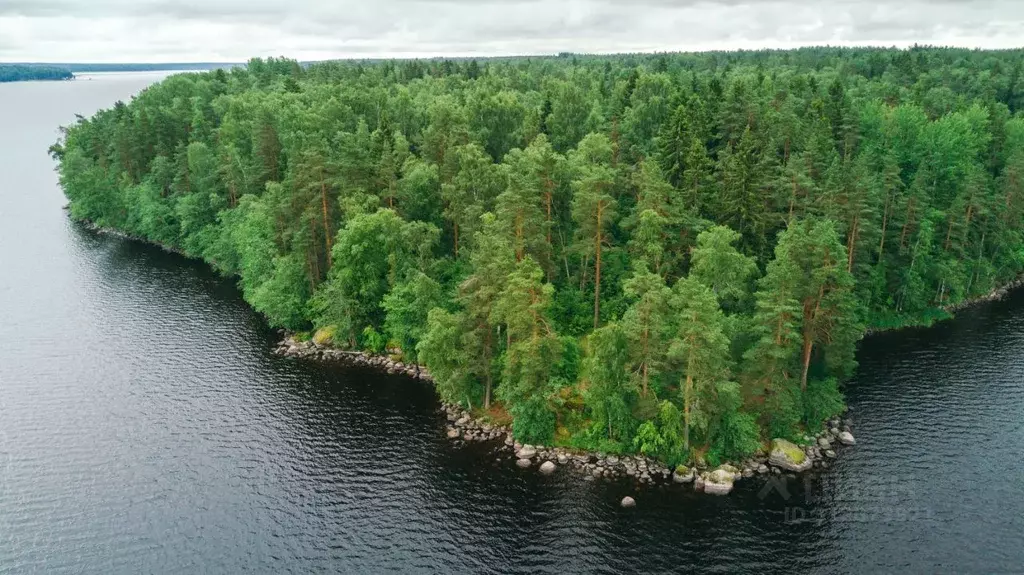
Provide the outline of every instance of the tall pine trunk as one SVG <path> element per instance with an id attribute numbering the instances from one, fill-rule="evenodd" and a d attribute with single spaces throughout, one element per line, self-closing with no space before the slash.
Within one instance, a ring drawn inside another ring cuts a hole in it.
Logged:
<path id="1" fill-rule="evenodd" d="M 852 273 L 857 238 L 859 230 L 858 228 L 859 224 L 859 215 L 855 215 L 848 240 L 848 244 L 847 248 L 848 254 L 848 260 L 847 271 Z"/>
<path id="2" fill-rule="evenodd" d="M 594 311 L 594 329 L 599 328 L 600 318 L 600 299 L 601 277 L 601 256 L 602 234 L 602 216 L 603 206 L 602 202 L 598 202 L 597 217 L 597 230 L 595 236 L 595 288 Z"/>
<path id="3" fill-rule="evenodd" d="M 327 266 L 329 269 L 332 265 L 332 244 L 329 219 L 326 182 L 321 171 L 321 197 L 326 255 Z"/>

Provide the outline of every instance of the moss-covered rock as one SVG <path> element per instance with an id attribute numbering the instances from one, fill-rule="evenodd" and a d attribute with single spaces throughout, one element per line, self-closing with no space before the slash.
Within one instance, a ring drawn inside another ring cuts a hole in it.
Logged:
<path id="1" fill-rule="evenodd" d="M 312 337 L 313 342 L 318 345 L 324 345 L 332 343 L 337 328 L 333 325 L 330 325 L 317 330 Z"/>
<path id="2" fill-rule="evenodd" d="M 800 447 L 784 439 L 777 438 L 772 440 L 772 447 L 769 460 L 771 464 L 786 470 L 796 472 L 804 472 L 812 466 L 812 462 Z"/>
<path id="3" fill-rule="evenodd" d="M 687 483 L 694 480 L 694 474 L 693 470 L 684 465 L 678 465 L 673 472 L 673 481 L 677 483 Z"/>
<path id="4" fill-rule="evenodd" d="M 728 464 L 724 464 L 718 467 L 718 468 L 732 473 L 735 476 L 740 474 L 741 472 L 739 469 L 732 465 Z"/>

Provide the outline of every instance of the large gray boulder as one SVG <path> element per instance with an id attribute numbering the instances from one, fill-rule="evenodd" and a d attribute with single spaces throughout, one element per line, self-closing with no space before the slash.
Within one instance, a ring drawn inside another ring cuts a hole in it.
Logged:
<path id="1" fill-rule="evenodd" d="M 521 468 L 526 468 L 530 467 L 532 463 L 530 459 L 525 459 L 521 458 L 517 460 L 516 464 Z"/>
<path id="2" fill-rule="evenodd" d="M 556 464 L 551 461 L 545 461 L 540 467 L 540 472 L 546 475 L 550 475 L 552 473 L 556 470 Z"/>
<path id="3" fill-rule="evenodd" d="M 777 438 L 772 440 L 772 447 L 769 459 L 770 464 L 788 471 L 798 472 L 802 472 L 811 468 L 813 464 L 800 447 L 784 439 Z"/>
<path id="4" fill-rule="evenodd" d="M 630 508 L 635 507 L 636 503 L 634 499 L 629 496 L 625 496 L 621 501 L 620 505 L 624 508 Z"/>
<path id="5" fill-rule="evenodd" d="M 846 431 L 840 433 L 838 438 L 840 443 L 844 445 L 854 445 L 856 442 L 854 437 L 851 432 Z"/>
<path id="6" fill-rule="evenodd" d="M 516 454 L 517 457 L 521 459 L 530 459 L 536 456 L 537 452 L 536 448 L 530 445 L 524 445 Z"/>
<path id="7" fill-rule="evenodd" d="M 734 473 L 725 469 L 719 468 L 707 475 L 704 482 L 704 492 L 710 494 L 721 495 L 725 495 L 731 492 L 736 477 Z"/>

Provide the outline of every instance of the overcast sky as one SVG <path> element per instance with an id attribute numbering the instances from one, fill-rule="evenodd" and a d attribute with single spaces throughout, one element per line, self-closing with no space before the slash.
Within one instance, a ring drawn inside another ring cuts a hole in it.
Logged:
<path id="1" fill-rule="evenodd" d="M 713 0 L 209 0 L 0 0 L 0 61 L 82 62 L 243 61 L 252 56 L 282 55 L 304 60 L 352 57 L 542 54 L 562 51 L 597 52 L 689 50 L 865 44 L 906 46 L 913 43 L 1001 48 L 1024 46 L 1024 0 L 845 0 L 835 1 Z"/>

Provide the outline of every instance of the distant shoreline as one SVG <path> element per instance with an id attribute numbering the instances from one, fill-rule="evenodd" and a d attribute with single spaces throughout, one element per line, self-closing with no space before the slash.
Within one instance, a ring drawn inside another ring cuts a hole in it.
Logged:
<path id="1" fill-rule="evenodd" d="M 140 72 L 163 71 L 206 71 L 221 68 L 229 69 L 236 66 L 244 66 L 245 62 L 225 62 L 157 63 L 29 63 L 0 63 L 0 68 L 7 66 L 13 66 L 37 68 L 52 68 L 66 70 L 73 74 L 103 72 Z"/>
<path id="2" fill-rule="evenodd" d="M 5 83 L 25 81 L 47 81 L 70 80 L 75 78 L 74 74 L 70 69 L 57 66 L 0 64 L 0 83 Z"/>

